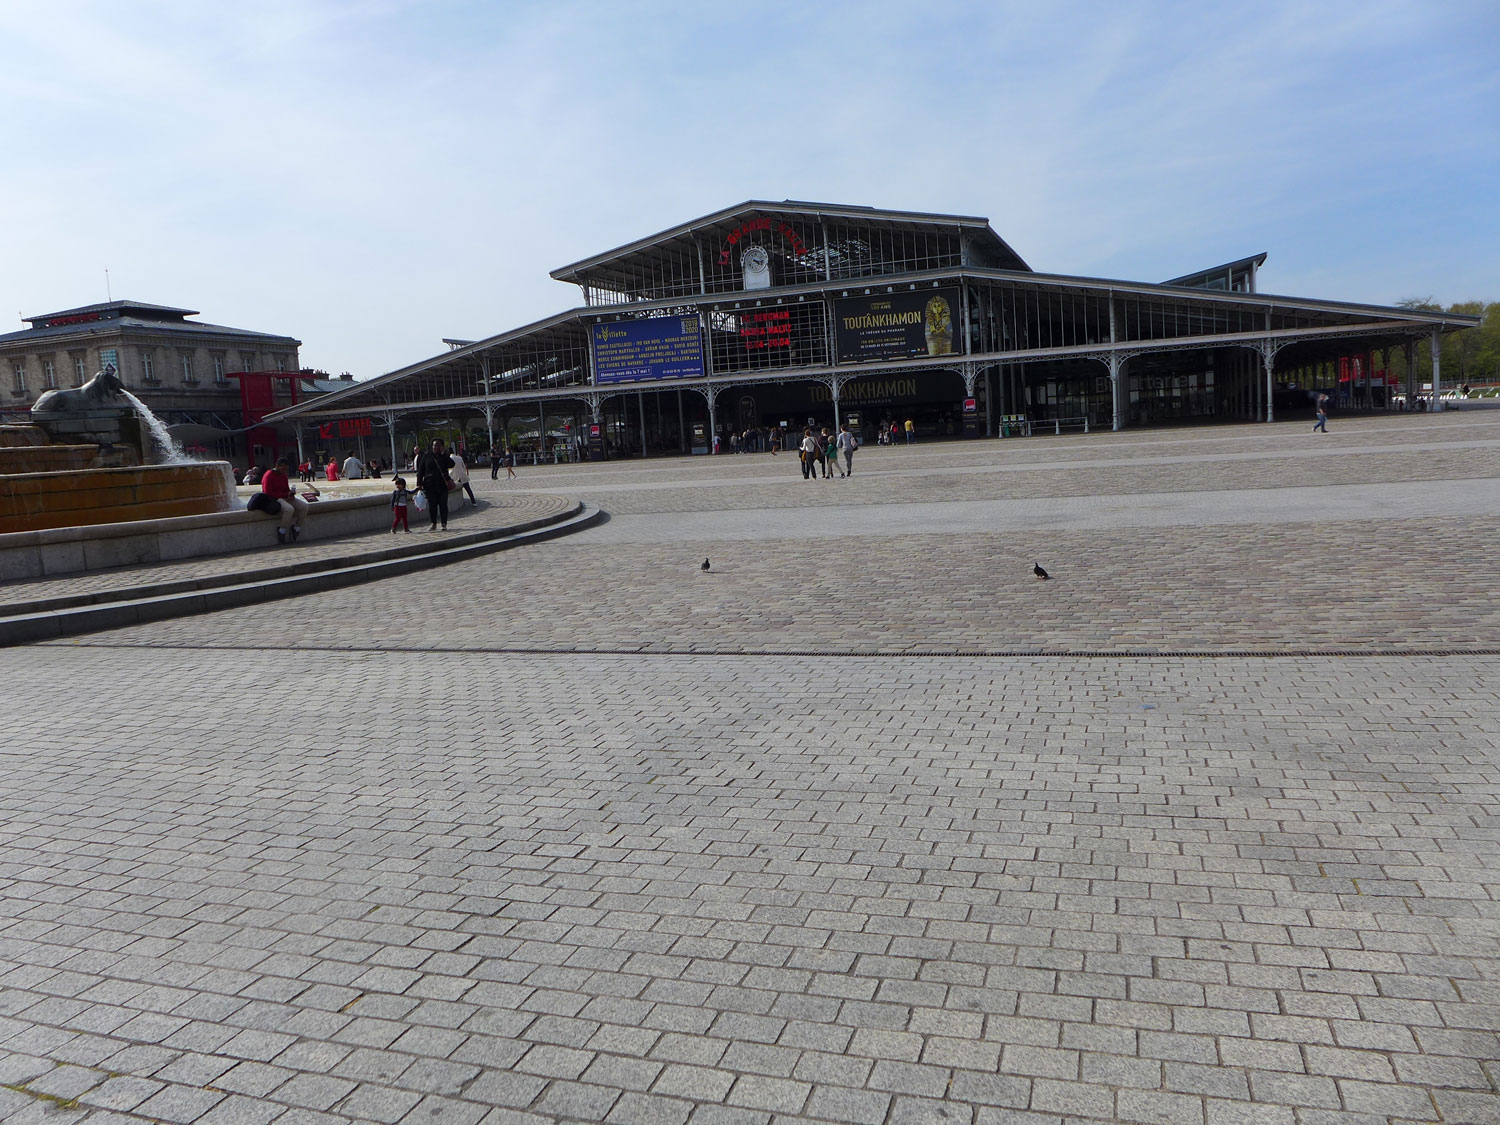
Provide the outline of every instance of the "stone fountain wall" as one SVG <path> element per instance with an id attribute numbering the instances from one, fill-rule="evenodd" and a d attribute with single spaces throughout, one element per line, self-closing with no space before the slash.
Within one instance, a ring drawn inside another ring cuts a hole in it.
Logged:
<path id="1" fill-rule="evenodd" d="M 101 446 L 130 451 L 133 465 L 143 461 L 142 452 L 148 448 L 143 443 L 140 420 L 128 405 L 56 414 L 32 412 L 33 425 L 40 428 L 54 445 L 90 445 L 96 450 Z"/>
<path id="2" fill-rule="evenodd" d="M 181 465 L 143 466 L 64 472 L 41 472 L 0 475 L 0 533 L 160 519 L 225 511 L 233 496 L 232 469 L 226 461 Z"/>
<path id="3" fill-rule="evenodd" d="M 132 467 L 140 463 L 136 448 L 128 443 L 112 444 L 65 444 L 49 443 L 47 432 L 37 425 L 0 425 L 0 475 L 43 472 L 67 472 L 96 468 Z"/>

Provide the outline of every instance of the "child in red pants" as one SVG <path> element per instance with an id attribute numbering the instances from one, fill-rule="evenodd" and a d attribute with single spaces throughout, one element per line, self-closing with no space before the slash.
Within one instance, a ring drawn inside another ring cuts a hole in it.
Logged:
<path id="1" fill-rule="evenodd" d="M 406 533 L 410 533 L 408 522 L 408 506 L 412 498 L 412 493 L 407 490 L 404 478 L 398 476 L 393 480 L 394 488 L 391 501 L 393 513 L 392 533 L 396 532 L 398 526 L 404 529 Z"/>

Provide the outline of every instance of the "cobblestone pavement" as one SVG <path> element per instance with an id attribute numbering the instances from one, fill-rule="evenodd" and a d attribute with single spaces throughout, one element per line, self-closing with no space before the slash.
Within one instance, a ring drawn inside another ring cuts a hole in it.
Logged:
<path id="1" fill-rule="evenodd" d="M 984 1125 L 1116 1121 L 1208 1125 L 1500 1122 L 1500 913 L 1495 904 L 1500 827 L 1500 631 L 1487 578 L 1496 557 L 1494 425 L 1466 415 L 1339 424 L 1315 458 L 1283 426 L 862 452 L 852 481 L 766 480 L 766 457 L 538 471 L 521 483 L 639 512 L 565 540 L 387 583 L 0 653 L 9 689 L 0 755 L 0 1121 L 11 1122 L 387 1122 Z M 1101 508 L 1075 487 L 1106 460 L 1143 462 Z M 1037 504 L 995 484 L 1051 478 L 1059 514 L 1042 527 Z M 1443 465 L 1441 492 L 1465 497 L 1435 514 L 1412 458 Z M 1042 550 L 1056 580 L 1036 583 L 1028 568 Z M 38 703 L 63 684 L 67 718 Z M 1363 489 L 1391 484 L 1381 516 Z"/>

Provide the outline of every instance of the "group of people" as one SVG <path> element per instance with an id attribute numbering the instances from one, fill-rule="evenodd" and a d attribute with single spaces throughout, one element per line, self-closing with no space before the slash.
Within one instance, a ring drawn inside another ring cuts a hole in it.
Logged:
<path id="1" fill-rule="evenodd" d="M 835 470 L 841 478 L 852 476 L 852 462 L 854 453 L 859 447 L 858 438 L 852 433 L 847 425 L 842 425 L 837 435 L 832 435 L 826 426 L 817 431 L 810 427 L 804 428 L 799 450 L 803 479 L 817 479 L 820 471 L 823 479 L 832 479 Z M 840 453 L 845 461 L 842 468 L 839 464 Z"/>
<path id="2" fill-rule="evenodd" d="M 394 534 L 398 528 L 410 533 L 408 508 L 414 504 L 426 510 L 430 520 L 429 531 L 446 530 L 449 516 L 449 493 L 460 490 L 466 494 L 472 507 L 477 504 L 465 462 L 460 454 L 448 451 L 443 439 L 434 439 L 429 449 L 413 455 L 412 470 L 417 488 L 416 492 L 408 490 L 406 478 L 396 475 L 390 503 L 393 515 L 391 530 Z"/>
<path id="3" fill-rule="evenodd" d="M 895 420 L 882 420 L 877 429 L 878 443 L 884 445 L 894 445 L 899 443 L 903 431 L 906 444 L 912 444 L 915 437 L 915 425 L 913 419 L 907 419 L 903 424 Z"/>
<path id="4" fill-rule="evenodd" d="M 394 476 L 390 505 L 393 514 L 391 532 L 403 529 L 409 533 L 409 508 L 414 505 L 429 512 L 430 531 L 447 530 L 450 492 L 462 492 L 473 507 L 478 504 L 463 457 L 447 449 L 442 439 L 435 439 L 428 450 L 413 454 L 412 467 L 416 490 L 409 490 L 405 476 Z M 297 494 L 290 481 L 292 471 L 289 457 L 280 457 L 272 469 L 262 470 L 253 465 L 243 478 L 245 484 L 259 485 L 260 490 L 249 506 L 279 517 L 277 536 L 279 544 L 295 543 L 299 538 L 309 505 L 307 500 Z M 375 478 L 380 476 L 380 463 L 374 459 L 368 464 L 363 463 L 350 451 L 342 465 L 331 459 L 328 465 L 329 480 Z M 305 483 L 311 479 L 310 464 L 304 462 L 298 469 Z"/>
<path id="5" fill-rule="evenodd" d="M 342 463 L 335 457 L 330 457 L 323 469 L 326 479 L 331 482 L 343 479 L 351 480 L 368 478 L 380 479 L 385 466 L 379 458 L 374 457 L 362 462 L 353 451 L 348 451 Z M 266 473 L 274 470 L 263 469 L 256 463 L 252 463 L 240 479 L 240 483 L 247 485 L 260 485 Z M 300 483 L 309 484 L 313 481 L 316 471 L 312 459 L 306 459 L 296 467 Z M 290 459 L 286 458 L 287 463 L 290 470 Z"/>

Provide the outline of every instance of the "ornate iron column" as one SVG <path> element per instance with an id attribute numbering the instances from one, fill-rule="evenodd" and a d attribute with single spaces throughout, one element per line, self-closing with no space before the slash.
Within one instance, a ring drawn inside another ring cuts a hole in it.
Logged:
<path id="1" fill-rule="evenodd" d="M 1273 376 L 1275 356 L 1280 349 L 1279 343 L 1271 338 L 1267 338 L 1255 346 L 1263 358 L 1265 377 L 1264 385 L 1265 391 L 1265 421 L 1269 423 L 1274 421 L 1273 395 Z"/>
<path id="2" fill-rule="evenodd" d="M 394 468 L 398 463 L 395 435 L 395 426 L 398 412 L 388 409 L 382 412 L 382 416 L 387 426 L 391 460 L 391 464 Z"/>
<path id="3" fill-rule="evenodd" d="M 1128 359 L 1117 352 L 1111 351 L 1107 358 L 1112 396 L 1112 431 L 1118 432 L 1124 429 L 1123 389 L 1121 382 L 1121 372 Z"/>

